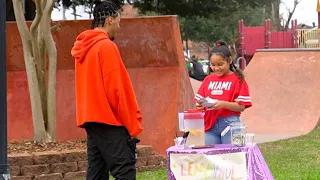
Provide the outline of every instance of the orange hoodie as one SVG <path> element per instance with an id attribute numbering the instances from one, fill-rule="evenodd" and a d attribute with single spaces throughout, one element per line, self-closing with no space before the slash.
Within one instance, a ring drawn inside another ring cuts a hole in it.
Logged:
<path id="1" fill-rule="evenodd" d="M 77 126 L 82 127 L 85 122 L 95 122 L 117 126 L 125 126 L 129 132 L 131 136 L 136 136 L 143 130 L 142 125 L 142 118 L 128 73 L 123 63 L 118 49 L 115 43 L 110 40 L 108 35 L 106 32 L 98 30 L 88 30 L 81 33 L 77 38 L 71 51 L 72 56 L 75 58 L 75 79 L 76 101 L 76 110 Z"/>

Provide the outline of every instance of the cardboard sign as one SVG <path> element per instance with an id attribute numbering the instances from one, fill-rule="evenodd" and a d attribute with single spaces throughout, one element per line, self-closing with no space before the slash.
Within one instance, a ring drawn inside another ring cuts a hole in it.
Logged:
<path id="1" fill-rule="evenodd" d="M 194 154 L 170 154 L 170 167 L 172 172 L 177 180 L 247 180 L 246 156 L 246 152 L 240 152 L 238 153 L 222 154 L 216 155 Z"/>

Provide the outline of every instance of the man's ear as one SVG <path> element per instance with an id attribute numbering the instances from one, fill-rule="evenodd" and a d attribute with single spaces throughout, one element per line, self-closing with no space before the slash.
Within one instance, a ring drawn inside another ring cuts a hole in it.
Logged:
<path id="1" fill-rule="evenodd" d="M 105 25 L 111 25 L 113 20 L 111 16 L 108 16 L 106 19 Z"/>

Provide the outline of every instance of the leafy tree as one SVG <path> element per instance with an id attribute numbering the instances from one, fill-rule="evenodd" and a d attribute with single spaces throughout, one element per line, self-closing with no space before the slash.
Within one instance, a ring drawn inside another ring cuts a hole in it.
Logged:
<path id="1" fill-rule="evenodd" d="M 269 11 L 271 4 L 267 4 L 260 7 L 256 6 L 254 8 L 249 6 L 233 12 L 228 11 L 221 14 L 220 15 L 212 14 L 207 17 L 203 17 L 197 16 L 185 18 L 180 18 L 180 22 L 182 31 L 183 39 L 189 39 L 195 41 L 207 42 L 210 46 L 216 41 L 221 39 L 230 42 L 234 41 L 238 36 L 238 29 L 237 24 L 240 19 L 244 19 L 246 26 L 263 26 L 265 19 L 271 18 L 272 15 L 271 10 Z"/>
<path id="2" fill-rule="evenodd" d="M 71 8 L 75 9 L 77 7 L 75 6 L 83 5 L 87 7 L 89 7 L 90 10 L 92 10 L 94 0 L 57 0 L 55 4 L 55 8 L 60 8 L 62 3 L 62 6 L 67 9 Z M 36 15 L 36 6 L 34 2 L 34 0 L 24 0 L 24 4 L 25 10 L 24 8 L 25 13 L 24 13 L 26 21 L 33 21 Z M 15 21 L 14 11 L 13 6 L 12 0 L 6 0 L 6 20 L 9 21 Z M 129 0 L 112 0 L 113 2 L 119 6 L 121 6 L 126 2 L 131 3 L 131 1 Z M 90 11 L 86 13 L 93 13 Z"/>
<path id="3" fill-rule="evenodd" d="M 167 15 L 174 14 L 179 16 L 182 36 L 185 41 L 191 40 L 196 41 L 206 42 L 211 45 L 216 41 L 220 39 L 227 41 L 231 41 L 237 38 L 237 24 L 240 19 L 245 19 L 246 25 L 260 25 L 264 23 L 265 18 L 270 17 L 271 13 L 271 2 L 276 0 L 173 0 L 142 0 L 134 2 L 134 6 L 137 7 L 142 14 L 146 14 L 146 12 L 156 12 L 159 14 Z"/>
<path id="4" fill-rule="evenodd" d="M 135 7 L 136 7 L 143 13 L 147 11 L 154 11 L 159 13 L 168 15 L 170 14 L 174 14 L 178 15 L 182 17 L 192 17 L 196 16 L 207 17 L 211 15 L 225 15 L 231 12 L 237 11 L 240 9 L 247 7 L 257 7 L 270 1 L 271 0 L 142 0 L 134 2 Z"/>
<path id="5" fill-rule="evenodd" d="M 84 5 L 90 7 L 88 6 L 92 6 L 95 0 L 57 0 L 57 2 L 60 6 L 61 1 L 64 7 L 69 8 L 73 6 Z M 112 0 L 113 2 L 119 6 L 122 6 L 126 0 Z"/>

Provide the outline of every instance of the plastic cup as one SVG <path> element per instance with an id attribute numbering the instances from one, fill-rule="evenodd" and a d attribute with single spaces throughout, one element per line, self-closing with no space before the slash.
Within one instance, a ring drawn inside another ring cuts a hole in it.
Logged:
<path id="1" fill-rule="evenodd" d="M 184 149 L 185 147 L 186 141 L 187 140 L 183 139 L 183 137 L 178 137 L 174 139 L 175 145 L 176 148 L 179 149 Z"/>
<path id="2" fill-rule="evenodd" d="M 254 141 L 255 134 L 253 133 L 246 133 L 246 145 L 251 145 L 255 144 Z"/>

